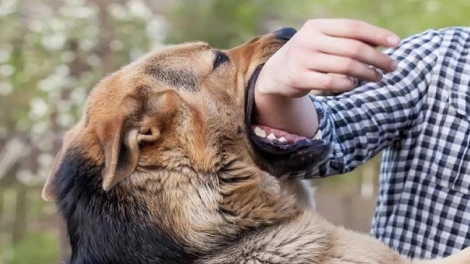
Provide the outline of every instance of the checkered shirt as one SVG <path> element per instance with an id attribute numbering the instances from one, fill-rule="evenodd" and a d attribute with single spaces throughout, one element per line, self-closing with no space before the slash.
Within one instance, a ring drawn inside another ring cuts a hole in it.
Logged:
<path id="1" fill-rule="evenodd" d="M 333 149 L 328 160 L 317 168 L 316 174 L 322 177 L 351 171 L 383 150 L 383 158 L 380 175 L 380 189 L 371 233 L 390 247 L 410 257 L 443 257 L 470 246 L 470 53 L 470 28 L 454 27 L 426 31 L 403 40 L 399 47 L 384 51 L 398 61 L 398 70 L 388 74 L 378 83 L 361 83 L 357 89 L 336 97 L 311 97 L 319 113 L 321 134 L 324 140 L 332 143 Z"/>

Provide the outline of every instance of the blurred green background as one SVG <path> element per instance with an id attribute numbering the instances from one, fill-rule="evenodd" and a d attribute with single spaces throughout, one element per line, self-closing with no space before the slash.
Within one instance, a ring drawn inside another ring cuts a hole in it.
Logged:
<path id="1" fill-rule="evenodd" d="M 40 196 L 41 189 L 55 153 L 59 147 L 63 131 L 73 124 L 82 108 L 88 90 L 102 77 L 151 49 L 158 49 L 169 43 L 197 40 L 207 41 L 213 46 L 224 48 L 240 44 L 255 35 L 273 30 L 281 26 L 293 26 L 299 28 L 307 19 L 333 17 L 357 18 L 391 29 L 403 37 L 428 29 L 470 24 L 470 0 L 315 0 L 280 1 L 268 0 L 83 0 L 0 0 L 0 264 L 55 263 L 68 252 L 67 239 L 60 219 L 56 216 L 53 204 L 43 202 Z M 351 173 L 313 182 L 318 187 L 317 200 L 319 212 L 335 223 L 367 233 L 374 209 L 377 187 L 377 178 L 380 156 Z"/>

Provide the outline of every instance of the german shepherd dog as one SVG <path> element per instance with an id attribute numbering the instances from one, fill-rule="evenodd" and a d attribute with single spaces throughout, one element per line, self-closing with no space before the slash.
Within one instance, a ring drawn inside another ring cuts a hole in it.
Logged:
<path id="1" fill-rule="evenodd" d="M 267 59 L 293 36 L 295 29 L 286 28 L 255 38 L 241 46 L 225 51 L 214 49 L 205 43 L 197 42 L 171 46 L 148 54 L 103 79 L 89 94 L 82 118 L 66 135 L 43 190 L 43 199 L 55 201 L 61 215 L 65 220 L 71 247 L 70 264 L 239 263 L 321 263 L 328 264 L 351 263 L 383 263 L 470 264 L 470 251 L 466 249 L 444 259 L 428 260 L 413 260 L 399 254 L 372 237 L 343 229 L 330 224 L 311 210 L 305 196 L 305 186 L 295 179 L 281 180 L 283 175 L 307 170 L 327 158 L 330 148 L 326 142 L 304 138 L 271 128 L 253 126 L 256 115 L 253 105 L 253 86 L 260 68 Z"/>

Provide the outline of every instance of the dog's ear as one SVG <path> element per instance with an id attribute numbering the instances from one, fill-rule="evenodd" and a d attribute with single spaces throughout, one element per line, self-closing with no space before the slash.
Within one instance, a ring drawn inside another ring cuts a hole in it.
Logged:
<path id="1" fill-rule="evenodd" d="M 142 144 L 154 142 L 160 138 L 161 130 L 165 128 L 171 119 L 171 115 L 176 110 L 178 95 L 173 89 L 159 92 L 149 92 L 142 95 L 126 97 L 119 105 L 118 109 L 110 110 L 108 109 L 100 113 L 105 117 L 88 125 L 88 129 L 84 129 L 84 124 L 79 124 L 73 129 L 68 132 L 64 138 L 63 146 L 55 158 L 53 166 L 47 179 L 42 194 L 43 200 L 52 201 L 56 199 L 54 191 L 53 181 L 63 163 L 64 156 L 72 145 L 76 148 L 80 149 L 82 153 L 88 153 L 89 149 L 99 144 L 101 146 L 104 163 L 104 167 L 102 177 L 102 188 L 106 191 L 108 191 L 121 181 L 132 174 L 136 168 L 139 160 Z M 95 136 L 89 136 L 90 133 Z M 97 111 L 94 115 L 98 115 Z"/>
<path id="2" fill-rule="evenodd" d="M 99 139 L 104 150 L 105 164 L 102 179 L 102 188 L 106 191 L 108 191 L 118 183 L 130 175 L 135 169 L 137 165 L 140 152 L 138 141 L 139 133 L 137 129 L 133 128 L 128 131 L 126 129 L 126 117 L 121 117 L 114 122 L 111 122 L 108 126 L 104 126 L 104 129 L 100 131 Z"/>
<path id="3" fill-rule="evenodd" d="M 161 132 L 169 118 L 170 113 L 175 110 L 177 103 L 174 101 L 179 98 L 174 90 L 168 90 L 160 92 L 146 92 L 137 96 L 129 97 L 127 101 L 122 104 L 124 109 L 133 109 L 132 111 L 124 112 L 116 119 L 104 126 L 98 132 L 98 136 L 104 149 L 105 163 L 102 186 L 105 191 L 108 191 L 118 183 L 132 174 L 136 169 L 139 159 L 142 145 L 146 143 L 151 143 L 156 141 L 160 138 Z M 133 125 L 128 120 L 138 118 L 138 126 Z"/>
<path id="4" fill-rule="evenodd" d="M 160 133 L 154 129 L 143 133 L 137 128 L 131 128 L 127 129 L 126 115 L 121 115 L 114 120 L 102 121 L 95 130 L 96 135 L 91 137 L 84 136 L 85 132 L 77 127 L 65 134 L 62 147 L 59 151 L 54 160 L 53 165 L 42 192 L 43 199 L 47 201 L 55 201 L 54 179 L 63 175 L 58 175 L 59 171 L 62 166 L 68 166 L 64 159 L 67 153 L 72 146 L 77 149 L 83 154 L 89 152 L 90 142 L 91 141 L 101 145 L 102 151 L 100 156 L 104 157 L 104 168 L 102 172 L 102 187 L 105 191 L 109 190 L 132 173 L 135 169 L 137 165 L 140 152 L 139 146 L 139 142 L 157 140 Z M 89 156 L 97 156 L 92 154 Z"/>

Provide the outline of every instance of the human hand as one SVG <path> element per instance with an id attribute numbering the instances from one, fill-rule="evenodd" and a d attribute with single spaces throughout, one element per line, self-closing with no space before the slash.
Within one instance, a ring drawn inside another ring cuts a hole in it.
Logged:
<path id="1" fill-rule="evenodd" d="M 392 47 L 398 44 L 400 40 L 398 36 L 390 31 L 361 21 L 345 19 L 317 19 L 310 20 L 281 48 L 266 62 L 258 77 L 255 89 L 255 101 L 258 112 L 258 123 L 285 130 L 300 135 L 311 136 L 316 130 L 318 126 L 315 116 L 316 112 L 309 99 L 305 97 L 310 91 L 315 90 L 327 92 L 343 92 L 353 89 L 357 84 L 357 79 L 368 81 L 380 81 L 383 76 L 372 67 L 388 72 L 394 71 L 396 67 L 396 62 L 378 50 L 378 46 Z"/>
<path id="2" fill-rule="evenodd" d="M 369 81 L 378 81 L 382 78 L 381 74 L 368 66 L 373 66 L 386 72 L 396 70 L 396 63 L 390 58 L 375 48 L 379 46 L 391 47 L 397 45 L 400 40 L 398 36 L 390 31 L 361 21 L 345 19 L 317 19 L 310 20 L 275 54 L 265 64 L 258 79 L 257 89 L 260 94 L 277 94 L 292 97 L 299 97 L 305 95 L 312 90 L 318 90 L 338 92 L 342 92 L 352 89 L 355 85 L 354 78 Z"/>

